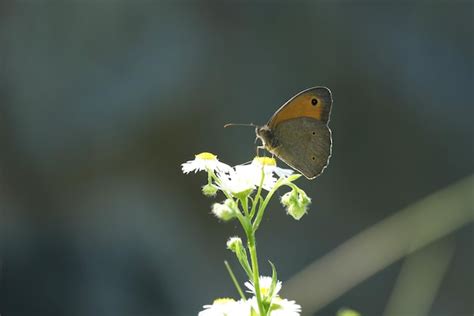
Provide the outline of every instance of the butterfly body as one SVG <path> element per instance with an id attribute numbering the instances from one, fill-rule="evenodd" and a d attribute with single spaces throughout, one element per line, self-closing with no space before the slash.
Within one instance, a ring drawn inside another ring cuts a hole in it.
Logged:
<path id="1" fill-rule="evenodd" d="M 322 173 L 329 161 L 331 155 L 332 145 L 331 131 L 328 126 L 332 102 L 332 96 L 330 90 L 325 87 L 315 87 L 300 92 L 283 105 L 272 117 L 266 125 L 256 128 L 256 134 L 258 138 L 262 140 L 263 147 L 293 168 L 297 170 L 309 179 L 313 179 Z"/>

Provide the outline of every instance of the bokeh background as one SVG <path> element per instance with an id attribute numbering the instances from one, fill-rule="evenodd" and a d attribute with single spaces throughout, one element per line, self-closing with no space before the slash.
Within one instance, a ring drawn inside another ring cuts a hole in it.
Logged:
<path id="1" fill-rule="evenodd" d="M 292 220 L 277 201 L 271 204 L 257 237 L 263 273 L 270 273 L 264 258 L 276 263 L 281 281 L 285 281 L 350 238 L 418 200 L 473 173 L 473 1 L 408 2 L 404 1 L 317 1 L 239 2 L 199 1 L 189 2 L 155 1 L 0 1 L 0 315 L 194 315 L 217 296 L 237 296 L 222 262 L 228 259 L 237 271 L 239 265 L 225 248 L 227 237 L 242 233 L 236 223 L 220 223 L 209 213 L 212 200 L 201 195 L 200 188 L 207 178 L 204 174 L 184 176 L 179 165 L 201 151 L 211 151 L 231 165 L 249 161 L 255 153 L 253 128 L 222 129 L 227 122 L 249 122 L 264 124 L 280 105 L 300 90 L 320 84 L 332 89 L 334 100 L 331 123 L 334 145 L 330 167 L 315 181 L 298 180 L 313 201 L 309 214 L 299 222 Z M 469 223 L 446 237 L 456 246 L 428 311 L 428 315 L 473 315 L 473 224 Z M 400 259 L 315 311 L 305 311 L 306 315 L 333 315 L 344 305 L 367 315 L 383 315 L 404 261 Z"/>

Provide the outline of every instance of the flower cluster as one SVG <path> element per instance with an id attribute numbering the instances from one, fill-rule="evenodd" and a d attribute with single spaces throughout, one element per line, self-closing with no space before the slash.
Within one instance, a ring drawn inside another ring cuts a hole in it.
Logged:
<path id="1" fill-rule="evenodd" d="M 301 176 L 298 174 L 293 174 L 293 170 L 281 168 L 277 167 L 275 159 L 267 157 L 256 157 L 249 163 L 239 165 L 232 167 L 219 161 L 215 154 L 204 152 L 196 155 L 194 160 L 188 161 L 182 164 L 182 169 L 183 173 L 187 174 L 191 172 L 208 171 L 208 183 L 201 188 L 204 195 L 212 197 L 216 195 L 218 191 L 222 191 L 228 199 L 222 203 L 217 203 L 213 205 L 212 212 L 218 218 L 225 221 L 235 218 L 236 205 L 230 201 L 234 197 L 240 198 L 248 196 L 259 188 L 267 191 L 271 191 L 283 185 L 291 186 L 293 190 L 285 194 L 281 199 L 283 206 L 285 206 L 289 215 L 296 219 L 300 219 L 306 212 L 311 200 L 304 191 L 296 187 L 292 182 Z"/>
<path id="2" fill-rule="evenodd" d="M 258 308 L 256 296 L 253 297 L 249 299 L 242 299 L 237 301 L 231 298 L 221 298 L 214 300 L 213 304 L 209 305 L 204 305 L 204 310 L 199 313 L 198 316 L 254 316 Z M 267 276 L 261 276 L 259 280 L 260 282 L 260 291 L 263 297 L 272 301 L 272 305 L 268 313 L 269 316 L 299 316 L 301 311 L 301 306 L 292 301 L 280 297 L 278 293 L 281 288 L 281 282 L 278 280 L 277 287 L 273 290 L 273 294 L 269 297 L 272 282 L 272 278 Z M 247 288 L 249 293 L 256 294 L 254 285 L 250 282 L 246 282 L 245 285 Z"/>
<path id="3" fill-rule="evenodd" d="M 219 191 L 226 197 L 222 203 L 214 203 L 212 207 L 212 213 L 222 221 L 237 219 L 240 223 L 247 238 L 246 248 L 240 237 L 231 237 L 227 243 L 227 248 L 234 253 L 239 263 L 250 281 L 245 283 L 249 293 L 254 295 L 250 298 L 246 298 L 229 265 L 226 263 L 231 277 L 241 297 L 239 301 L 229 298 L 216 299 L 212 305 L 204 305 L 204 310 L 200 312 L 198 316 L 298 316 L 301 311 L 301 307 L 293 301 L 281 298 L 278 294 L 282 286 L 281 282 L 277 280 L 277 275 L 275 267 L 270 261 L 272 272 L 272 277 L 260 277 L 256 249 L 256 241 L 255 234 L 262 220 L 266 208 L 271 198 L 278 188 L 286 186 L 292 190 L 283 195 L 280 200 L 289 215 L 298 221 L 306 213 L 311 200 L 304 191 L 292 183 L 302 175 L 294 174 L 292 170 L 277 167 L 275 159 L 266 157 L 255 157 L 251 162 L 233 167 L 219 161 L 216 155 L 205 152 L 195 156 L 195 159 L 182 164 L 182 171 L 186 174 L 199 171 L 207 171 L 207 182 L 202 188 L 203 194 L 207 196 L 216 196 Z"/>

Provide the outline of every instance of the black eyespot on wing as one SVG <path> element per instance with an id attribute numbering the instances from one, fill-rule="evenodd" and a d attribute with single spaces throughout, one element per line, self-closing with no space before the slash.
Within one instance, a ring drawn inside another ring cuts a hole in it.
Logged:
<path id="1" fill-rule="evenodd" d="M 312 135 L 316 135 L 316 132 L 314 131 L 313 130 Z"/>
<path id="2" fill-rule="evenodd" d="M 316 107 L 321 107 L 320 121 L 321 121 L 326 124 L 329 122 L 331 109 L 332 105 L 332 97 L 331 93 L 329 89 L 325 87 L 314 87 L 311 92 L 313 93 L 312 99 L 316 98 L 318 102 Z"/>
<path id="3" fill-rule="evenodd" d="M 313 106 L 317 105 L 318 101 L 316 98 L 313 98 L 311 101 L 311 102 Z"/>
<path id="4" fill-rule="evenodd" d="M 313 161 L 317 159 L 316 158 L 315 156 L 312 156 L 312 159 Z"/>

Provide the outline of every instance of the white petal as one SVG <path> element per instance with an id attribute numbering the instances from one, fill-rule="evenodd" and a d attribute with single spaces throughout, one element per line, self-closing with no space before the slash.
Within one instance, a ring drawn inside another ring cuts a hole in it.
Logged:
<path id="1" fill-rule="evenodd" d="M 272 278 L 268 276 L 260 276 L 259 279 L 259 284 L 260 290 L 262 294 L 268 293 L 272 283 Z M 248 282 L 248 281 L 243 284 L 248 288 L 247 292 L 256 295 L 255 287 L 254 286 L 253 282 Z M 277 282 L 274 290 L 273 297 L 277 296 L 277 295 L 281 289 L 282 285 L 282 282 L 277 280 Z"/>
<path id="2" fill-rule="evenodd" d="M 219 302 L 215 301 L 212 305 L 204 305 L 205 310 L 201 311 L 197 316 L 250 316 L 250 306 L 251 308 L 250 302 L 241 300 L 237 301 L 231 301 L 225 302 Z"/>
<path id="3" fill-rule="evenodd" d="M 216 171 L 227 172 L 233 169 L 226 164 L 221 162 L 217 159 L 215 155 L 208 153 L 202 153 L 197 155 L 196 155 L 195 159 L 186 162 L 181 165 L 183 173 L 187 174 L 192 171 L 196 172 L 201 171 L 211 170 Z M 206 158 L 201 158 L 204 156 Z"/>
<path id="4" fill-rule="evenodd" d="M 274 173 L 278 175 L 277 176 L 281 178 L 282 177 L 287 177 L 294 173 L 295 172 L 291 169 L 287 169 L 276 167 L 275 168 Z"/>
<path id="5" fill-rule="evenodd" d="M 234 194 L 237 194 L 245 191 L 252 190 L 256 187 L 255 186 L 252 180 L 247 173 L 240 169 L 236 170 L 232 169 L 229 173 L 217 173 L 220 181 L 219 188 L 224 191 Z"/>
<path id="6" fill-rule="evenodd" d="M 299 316 L 301 312 L 301 306 L 295 303 L 295 301 L 290 301 L 286 299 L 276 298 L 272 304 L 276 304 L 280 307 L 277 309 L 272 310 L 272 311 L 269 316 Z"/>

